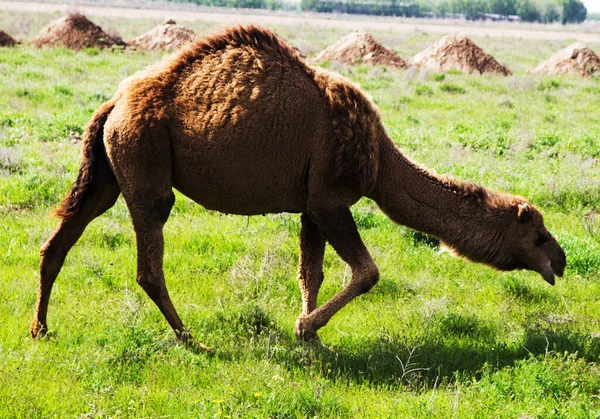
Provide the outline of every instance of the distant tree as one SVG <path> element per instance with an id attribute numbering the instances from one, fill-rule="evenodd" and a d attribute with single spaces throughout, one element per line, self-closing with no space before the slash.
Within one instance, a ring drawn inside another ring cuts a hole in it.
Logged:
<path id="1" fill-rule="evenodd" d="M 558 7 L 558 5 L 550 3 L 546 4 L 545 9 L 543 15 L 543 19 L 544 23 L 551 23 L 559 21 L 561 17 L 560 11 Z"/>
<path id="2" fill-rule="evenodd" d="M 487 12 L 487 0 L 451 0 L 449 4 L 450 6 L 450 11 L 455 14 L 462 14 L 469 19 L 476 18 L 479 14 Z"/>
<path id="3" fill-rule="evenodd" d="M 446 15 L 447 14 L 451 12 L 451 5 L 449 0 L 440 0 L 434 4 L 432 8 L 432 12 L 437 16 L 441 17 L 445 17 Z"/>
<path id="4" fill-rule="evenodd" d="M 563 5 L 562 24 L 573 23 L 578 23 L 582 22 L 586 19 L 587 13 L 587 9 L 580 0 L 563 0 Z"/>
<path id="5" fill-rule="evenodd" d="M 315 11 L 317 10 L 317 6 L 319 2 L 318 0 L 301 0 L 301 1 L 300 5 L 302 10 L 309 11 Z"/>
<path id="6" fill-rule="evenodd" d="M 266 0 L 265 5 L 266 3 L 266 8 L 270 10 L 277 10 L 282 8 L 282 1 L 280 0 Z"/>
<path id="7" fill-rule="evenodd" d="M 451 12 L 455 14 L 464 13 L 464 9 L 465 9 L 463 0 L 450 0 L 450 8 Z"/>
<path id="8" fill-rule="evenodd" d="M 517 0 L 516 7 L 516 11 L 522 21 L 529 22 L 537 22 L 541 21 L 541 13 L 538 6 L 537 2 L 530 0 Z"/>
<path id="9" fill-rule="evenodd" d="M 469 19 L 474 19 L 478 18 L 481 14 L 486 13 L 488 8 L 488 2 L 485 0 L 465 0 L 465 7 L 466 5 L 465 16 Z"/>
<path id="10" fill-rule="evenodd" d="M 503 15 L 504 16 L 515 15 L 517 14 L 516 7 L 516 0 L 489 0 L 489 9 L 491 13 Z"/>
<path id="11" fill-rule="evenodd" d="M 234 0 L 234 7 L 249 8 L 256 8 L 254 9 L 266 8 L 266 1 L 264 0 Z"/>

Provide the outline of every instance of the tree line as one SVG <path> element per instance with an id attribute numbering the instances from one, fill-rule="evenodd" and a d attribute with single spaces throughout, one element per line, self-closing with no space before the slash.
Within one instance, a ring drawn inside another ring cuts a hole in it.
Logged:
<path id="1" fill-rule="evenodd" d="M 506 19 L 533 22 L 547 23 L 560 22 L 564 24 L 581 22 L 586 19 L 587 11 L 581 0 L 404 0 L 300 0 L 299 6 L 302 10 L 318 12 L 359 14 L 412 17 L 463 17 L 470 20 L 485 19 Z M 170 0 L 210 6 L 270 9 L 293 8 L 299 5 L 293 0 Z"/>
<path id="2" fill-rule="evenodd" d="M 301 0 L 301 9 L 322 12 L 356 13 L 393 16 L 418 17 L 463 17 L 470 20 L 474 20 L 487 18 L 506 19 L 518 17 L 520 21 L 547 23 L 560 22 L 564 24 L 581 22 L 586 19 L 587 11 L 581 0 L 424 0 L 409 2 L 394 0 Z"/>

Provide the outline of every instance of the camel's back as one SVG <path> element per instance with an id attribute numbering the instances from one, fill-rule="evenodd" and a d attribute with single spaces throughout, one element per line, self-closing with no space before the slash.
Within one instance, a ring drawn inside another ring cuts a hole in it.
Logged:
<path id="1" fill-rule="evenodd" d="M 330 79 L 329 74 L 309 67 L 294 49 L 270 31 L 254 27 L 241 27 L 197 42 L 172 58 L 135 78 L 123 87 L 130 119 L 146 125 L 150 121 L 168 123 L 174 186 L 193 199 L 209 208 L 234 213 L 258 213 L 303 210 L 307 200 L 309 171 L 319 170 L 319 177 L 363 176 L 376 156 L 369 144 L 371 114 L 377 115 L 362 94 L 343 79 Z M 356 121 L 356 102 L 350 103 L 348 108 L 338 96 L 350 96 L 367 104 L 361 113 L 369 117 L 357 125 L 364 133 L 353 133 L 355 128 L 349 120 Z"/>

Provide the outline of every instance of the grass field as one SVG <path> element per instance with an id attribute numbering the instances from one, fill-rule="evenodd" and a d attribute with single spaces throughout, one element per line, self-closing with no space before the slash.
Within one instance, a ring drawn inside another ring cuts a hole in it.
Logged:
<path id="1" fill-rule="evenodd" d="M 112 95 L 121 80 L 160 58 L 159 53 L 50 50 L 35 50 L 25 46 L 0 50 L 0 387 L 0 418 L 90 417 L 157 417 L 461 417 L 580 418 L 600 416 L 600 281 L 600 222 L 594 217 L 600 210 L 600 78 L 586 79 L 532 77 L 525 72 L 567 43 L 542 41 L 475 38 L 476 42 L 515 72 L 515 77 L 471 76 L 453 72 L 443 75 L 360 66 L 353 68 L 330 66 L 361 85 L 380 108 L 389 133 L 406 154 L 431 168 L 526 197 L 543 210 L 547 225 L 567 251 L 568 271 L 552 289 L 534 272 L 501 273 L 448 256 L 430 238 L 391 223 L 370 200 L 362 200 L 352 209 L 360 231 L 382 274 L 377 287 L 345 308 L 320 332 L 324 347 L 301 344 L 293 337 L 293 324 L 302 306 L 295 276 L 298 253 L 299 216 L 294 214 L 241 217 L 210 212 L 179 195 L 165 230 L 166 246 L 165 271 L 171 295 L 184 321 L 199 340 L 217 349 L 214 357 L 195 354 L 176 344 L 166 321 L 135 282 L 135 242 L 128 213 L 121 198 L 109 212 L 92 223 L 71 253 L 55 285 L 49 312 L 50 336 L 33 342 L 28 333 L 38 286 L 39 247 L 58 223 L 48 215 L 75 179 L 80 160 L 80 143 L 72 144 L 70 133 L 80 134 L 95 108 Z M 333 29 L 323 31 L 306 28 L 274 28 L 308 53 L 317 52 L 344 33 Z M 349 280 L 349 271 L 328 247 L 320 303 L 331 297 Z M 374 33 L 403 56 L 413 55 L 436 39 L 418 32 L 402 37 Z M 29 37 L 52 16 L 0 16 L 0 23 L 22 28 L 19 37 Z M 151 27 L 156 22 L 134 21 L 121 34 L 126 39 Z M 200 22 L 190 26 L 203 33 L 214 28 Z M 104 26 L 119 24 L 96 19 Z"/>

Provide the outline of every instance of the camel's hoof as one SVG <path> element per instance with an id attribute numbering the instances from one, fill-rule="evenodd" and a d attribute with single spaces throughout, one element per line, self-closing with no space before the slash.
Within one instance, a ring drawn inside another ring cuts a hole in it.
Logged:
<path id="1" fill-rule="evenodd" d="M 303 313 L 302 312 L 296 321 L 295 328 L 295 334 L 298 339 L 303 340 L 307 342 L 320 342 L 320 339 L 318 335 L 316 330 L 310 324 L 309 316 Z"/>
<path id="2" fill-rule="evenodd" d="M 47 326 L 37 321 L 35 321 L 31 324 L 30 329 L 30 334 L 33 339 L 40 339 L 46 336 L 47 332 Z"/>
<path id="3" fill-rule="evenodd" d="M 196 354 L 204 353 L 212 357 L 215 353 L 215 349 L 211 347 L 205 345 L 195 340 L 192 340 L 185 343 L 186 348 Z"/>
<path id="4" fill-rule="evenodd" d="M 194 339 L 189 332 L 186 331 L 181 334 L 177 333 L 177 340 L 185 346 L 189 350 L 197 354 L 204 353 L 212 356 L 216 351 L 212 348 L 207 346 Z"/>

